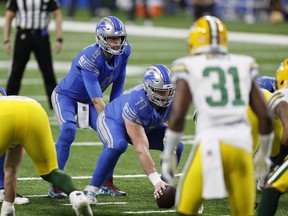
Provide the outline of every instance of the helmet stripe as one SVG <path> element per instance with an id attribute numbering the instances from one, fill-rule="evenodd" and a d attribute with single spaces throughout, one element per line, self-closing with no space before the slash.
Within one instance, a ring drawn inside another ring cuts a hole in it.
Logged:
<path id="1" fill-rule="evenodd" d="M 218 24 L 217 26 L 216 20 L 212 18 L 213 19 L 207 19 L 208 25 L 209 23 L 210 31 L 210 44 L 213 46 L 217 46 L 219 43 Z"/>
<path id="2" fill-rule="evenodd" d="M 167 67 L 163 65 L 159 64 L 155 64 L 155 65 L 160 71 L 163 77 L 164 83 L 166 84 L 170 82 L 169 71 Z"/>
<path id="3" fill-rule="evenodd" d="M 112 16 L 109 16 L 110 19 L 116 31 L 122 30 L 121 29 L 121 22 L 119 22 L 119 21 L 116 17 Z"/>

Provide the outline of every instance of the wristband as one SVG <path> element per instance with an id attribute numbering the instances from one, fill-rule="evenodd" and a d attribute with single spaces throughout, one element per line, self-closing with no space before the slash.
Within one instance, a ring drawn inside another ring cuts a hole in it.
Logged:
<path id="1" fill-rule="evenodd" d="M 150 173 L 148 176 L 149 179 L 153 185 L 154 186 L 160 181 L 162 181 L 157 171 Z"/>
<path id="2" fill-rule="evenodd" d="M 4 45 L 11 42 L 10 41 L 9 39 L 8 39 L 4 41 Z"/>
<path id="3" fill-rule="evenodd" d="M 60 43 L 63 43 L 63 38 L 57 38 L 57 40 L 56 41 Z"/>

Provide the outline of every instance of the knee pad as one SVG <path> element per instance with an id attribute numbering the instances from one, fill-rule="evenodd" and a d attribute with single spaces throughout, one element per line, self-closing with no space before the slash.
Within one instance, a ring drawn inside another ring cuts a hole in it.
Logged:
<path id="1" fill-rule="evenodd" d="M 60 134 L 58 139 L 60 139 L 66 142 L 69 142 L 70 144 L 74 141 L 76 133 L 76 128 L 77 128 L 75 123 L 69 122 L 62 124 L 60 128 Z"/>

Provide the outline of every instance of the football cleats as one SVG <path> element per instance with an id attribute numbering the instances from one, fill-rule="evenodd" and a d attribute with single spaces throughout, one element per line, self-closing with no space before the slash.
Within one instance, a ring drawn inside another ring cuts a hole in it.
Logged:
<path id="1" fill-rule="evenodd" d="M 171 103 L 174 97 L 175 91 L 175 89 L 171 82 L 170 71 L 166 66 L 159 64 L 154 64 L 146 69 L 144 76 L 144 84 L 146 93 L 149 100 L 153 103 L 161 107 L 168 107 Z"/>
<path id="2" fill-rule="evenodd" d="M 287 88 L 288 86 L 288 58 L 286 58 L 280 65 L 276 72 L 277 89 Z"/>
<path id="3" fill-rule="evenodd" d="M 123 54 L 126 41 L 127 35 L 126 29 L 123 23 L 117 17 L 113 16 L 109 16 L 102 18 L 96 27 L 96 42 L 99 44 L 100 48 L 109 53 L 114 55 L 118 55 Z M 107 37 L 108 39 L 110 37 L 121 37 L 121 44 L 119 49 L 112 48 L 107 41 Z"/>
<path id="4" fill-rule="evenodd" d="M 226 28 L 222 22 L 217 18 L 213 16 L 204 16 L 199 18 L 191 28 L 189 33 L 188 40 L 189 52 L 193 55 L 203 53 L 227 53 L 228 51 L 227 47 L 228 45 L 227 32 Z"/>

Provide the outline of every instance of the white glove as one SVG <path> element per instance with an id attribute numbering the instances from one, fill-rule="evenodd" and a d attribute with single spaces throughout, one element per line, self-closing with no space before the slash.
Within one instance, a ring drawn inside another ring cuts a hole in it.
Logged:
<path id="1" fill-rule="evenodd" d="M 161 171 L 162 179 L 166 181 L 165 182 L 169 184 L 173 184 L 174 179 L 174 175 L 176 171 L 177 167 L 177 158 L 175 154 L 173 154 L 169 157 L 164 157 L 162 156 L 161 162 L 162 162 L 161 166 L 162 172 Z"/>
<path id="2" fill-rule="evenodd" d="M 258 154 L 256 153 L 254 157 L 255 174 L 255 178 L 258 179 L 258 178 L 265 179 L 269 172 L 271 167 L 272 163 L 268 157 L 262 154 Z"/>

